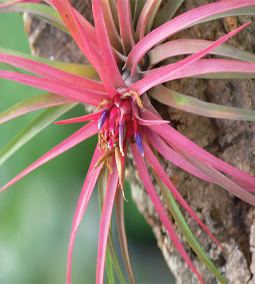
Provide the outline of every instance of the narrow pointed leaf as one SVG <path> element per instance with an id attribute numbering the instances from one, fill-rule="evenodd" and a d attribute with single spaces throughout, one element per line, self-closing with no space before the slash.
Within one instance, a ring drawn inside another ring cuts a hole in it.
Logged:
<path id="1" fill-rule="evenodd" d="M 222 248 L 220 244 L 217 240 L 207 228 L 190 207 L 183 198 L 179 192 L 175 187 L 167 176 L 161 165 L 144 139 L 143 137 L 143 143 L 145 154 L 145 156 L 154 170 L 160 177 L 174 196 L 187 211 L 199 224 L 212 238 L 218 245 Z"/>
<path id="2" fill-rule="evenodd" d="M 94 41 L 87 35 L 90 30 L 86 28 L 86 33 L 81 24 L 80 19 L 77 18 L 77 14 L 70 4 L 68 0 L 64 0 L 60 1 L 56 0 L 52 0 L 58 10 L 63 20 L 64 20 L 74 39 L 81 50 L 90 62 L 96 69 L 107 92 L 111 97 L 116 96 L 117 92 L 115 88 L 110 81 L 106 73 L 103 65 L 103 61 L 101 55 L 95 48 Z M 95 36 L 94 33 L 95 32 L 93 29 L 93 36 Z M 98 46 L 98 42 L 96 38 L 96 42 Z M 81 18 L 85 19 L 84 17 Z"/>
<path id="3" fill-rule="evenodd" d="M 22 178 L 35 169 L 52 159 L 73 147 L 81 142 L 85 140 L 89 137 L 97 133 L 98 131 L 97 125 L 97 121 L 93 121 L 83 127 L 68 138 L 58 145 L 52 149 L 27 168 L 13 179 L 0 189 L 0 192 L 4 191 L 7 188 Z"/>
<path id="4" fill-rule="evenodd" d="M 170 57 L 178 56 L 179 55 L 190 54 L 198 52 L 210 45 L 212 43 L 211 41 L 191 39 L 178 39 L 180 40 L 169 41 L 154 48 L 147 53 L 149 58 L 150 68 L 154 65 Z M 235 59 L 251 62 L 255 62 L 255 55 L 249 52 L 241 50 L 237 48 L 230 46 L 226 45 L 222 45 L 209 52 L 212 54 L 229 57 Z"/>
<path id="5" fill-rule="evenodd" d="M 108 182 L 103 206 L 101 219 L 100 223 L 99 242 L 98 247 L 97 268 L 96 279 L 96 283 L 101 284 L 102 284 L 104 279 L 104 275 L 105 257 L 110 223 L 113 207 L 115 195 L 118 186 L 118 172 L 116 166 L 115 159 L 112 159 L 112 161 L 111 166 L 113 170 L 113 174 L 109 173 Z"/>
<path id="6" fill-rule="evenodd" d="M 125 266 L 131 283 L 136 283 L 136 282 L 133 271 L 129 254 L 126 231 L 125 229 L 124 210 L 124 201 L 123 192 L 120 191 L 122 190 L 117 190 L 115 200 L 116 211 L 117 221 L 119 236 L 121 250 Z M 127 150 L 125 146 L 124 152 L 124 156 L 121 156 L 121 163 L 122 169 L 125 169 L 126 167 Z M 125 178 L 123 175 L 123 180 L 125 180 Z M 125 173 L 122 174 L 125 175 Z M 119 175 L 120 177 L 120 172 Z"/>
<path id="7" fill-rule="evenodd" d="M 108 36 L 111 46 L 117 50 L 118 52 L 123 53 L 123 51 L 122 42 L 114 23 L 113 16 L 111 10 L 110 4 L 108 0 L 99 0 L 101 4 L 103 14 L 104 22 L 105 20 L 105 25 Z"/>
<path id="8" fill-rule="evenodd" d="M 75 101 L 68 98 L 51 93 L 47 93 L 45 94 L 39 95 L 31 98 L 27 100 L 21 102 L 8 109 L 0 114 L 0 124 L 1 124 L 14 118 L 30 112 L 44 108 L 51 107 L 59 105 L 66 104 L 70 103 Z"/>
<path id="9" fill-rule="evenodd" d="M 108 95 L 104 93 L 95 91 L 88 89 L 80 88 L 67 84 L 61 83 L 57 81 L 44 78 L 41 78 L 29 75 L 23 74 L 7 71 L 0 71 L 0 78 L 2 78 L 14 81 L 35 87 L 41 89 L 54 93 L 58 94 L 73 100 L 80 102 L 87 103 L 93 105 L 98 106 L 103 99 L 109 99 Z"/>
<path id="10" fill-rule="evenodd" d="M 207 163 L 218 170 L 227 174 L 235 178 L 255 186 L 255 178 L 244 172 L 232 166 L 209 153 L 191 141 L 172 127 L 168 125 L 159 124 L 158 126 L 150 125 L 149 127 L 158 134 L 169 143 L 181 148 L 186 152 L 189 153 L 201 161 Z M 140 114 L 143 119 L 158 119 L 158 117 L 153 114 L 148 112 L 145 112 Z"/>
<path id="11" fill-rule="evenodd" d="M 162 194 L 166 203 L 178 226 L 182 232 L 185 237 L 185 238 L 197 255 L 211 272 L 220 282 L 220 283 L 224 283 L 227 284 L 227 282 L 207 255 L 197 241 L 190 229 L 181 212 L 177 205 L 173 195 L 168 189 L 167 187 L 162 181 L 156 172 L 153 169 L 153 174 L 156 180 Z"/>
<path id="12" fill-rule="evenodd" d="M 215 104 L 202 101 L 197 99 L 190 96 L 184 95 L 174 91 L 167 88 L 162 85 L 158 85 L 147 92 L 153 97 L 153 98 L 162 103 L 169 106 L 186 111 L 187 112 L 208 117 L 215 118 L 219 118 L 250 121 L 255 121 L 255 111 L 242 109 L 238 108 L 223 106 Z"/>
<path id="13" fill-rule="evenodd" d="M 194 63 L 200 59 L 218 46 L 220 45 L 250 24 L 252 22 L 248 22 L 217 40 L 212 44 L 201 51 L 190 56 L 174 64 L 171 64 L 163 67 L 158 71 L 152 74 L 147 77 L 140 80 L 132 85 L 127 91 L 132 90 L 137 90 L 138 95 L 140 95 L 148 90 L 153 87 L 157 85 L 170 80 L 173 75 Z M 131 69 L 135 72 L 134 68 Z M 131 73 L 132 76 L 132 70 Z"/>
<path id="14" fill-rule="evenodd" d="M 255 205 L 255 197 L 251 194 L 246 191 L 242 188 L 237 185 L 236 184 L 221 173 L 205 162 L 202 162 L 198 160 L 198 159 L 187 153 L 186 153 L 180 149 L 179 148 L 180 153 L 191 163 L 196 167 L 203 173 L 205 174 L 217 183 L 230 192 L 236 196 L 250 204 Z"/>
<path id="15" fill-rule="evenodd" d="M 75 75 L 69 73 L 47 65 L 43 63 L 38 62 L 28 59 L 12 55 L 6 54 L 0 54 L 0 62 L 6 63 L 23 69 L 42 77 L 61 82 L 75 86 L 88 89 L 89 88 L 101 92 L 105 92 L 105 88 L 101 83 L 88 79 Z"/>
<path id="16" fill-rule="evenodd" d="M 224 0 L 226 1 L 221 1 L 207 5 L 205 5 L 187 12 L 171 20 L 158 28 L 154 30 L 136 45 L 132 50 L 129 55 L 127 59 L 126 66 L 127 69 L 132 70 L 132 74 L 136 74 L 135 73 L 136 66 L 145 53 L 154 46 L 177 32 L 192 25 L 199 23 L 202 20 L 221 13 L 233 11 L 232 15 L 236 9 L 240 8 L 249 7 L 248 10 L 255 5 L 253 0 Z"/>
<path id="17" fill-rule="evenodd" d="M 24 53 L 4 48 L 0 47 L 0 53 L 3 53 L 21 57 L 43 63 L 47 65 L 67 72 L 79 76 L 89 79 L 96 80 L 98 81 L 100 79 L 97 72 L 96 71 L 91 65 L 87 65 L 74 63 L 64 62 L 51 60 L 39 57 Z"/>
<path id="18" fill-rule="evenodd" d="M 123 42 L 123 46 L 125 55 L 128 55 L 130 51 L 131 51 L 135 44 L 132 27 L 131 22 L 132 24 L 131 12 L 130 1 L 128 0 L 117 0 L 117 5 L 119 18 L 119 22 L 121 37 Z"/>
<path id="19" fill-rule="evenodd" d="M 100 111 L 95 113 L 90 114 L 80 117 L 73 118 L 65 120 L 55 122 L 55 124 L 66 124 L 75 123 L 84 122 L 92 120 L 98 120 L 100 116 L 103 112 L 103 110 Z"/>
<path id="20" fill-rule="evenodd" d="M 154 21 L 153 26 L 154 29 L 162 25 L 172 19 L 172 18 L 176 12 L 183 2 L 185 0 L 176 0 L 172 1 L 168 1 L 158 13 Z"/>
<path id="21" fill-rule="evenodd" d="M 50 108 L 47 109 L 37 117 L 33 120 L 13 138 L 0 152 L 0 166 L 13 154 L 21 147 L 50 124 L 56 119 L 63 114 L 75 106 L 78 103 L 73 103 L 69 104 L 66 104 L 61 106 L 57 106 Z"/>
<path id="22" fill-rule="evenodd" d="M 146 167 L 145 162 L 141 155 L 139 150 L 136 144 L 135 143 L 130 145 L 133 156 L 138 170 L 140 174 L 142 180 L 149 195 L 159 215 L 161 220 L 177 248 L 189 266 L 196 275 L 201 283 L 205 284 L 205 283 L 193 264 L 183 246 L 178 238 L 174 229 L 161 202 L 155 189 L 150 179 L 150 177 Z"/>
<path id="23" fill-rule="evenodd" d="M 221 59 L 201 59 L 186 67 L 180 71 L 175 73 L 171 76 L 168 77 L 169 81 L 172 80 L 184 78 L 189 77 L 199 78 L 216 79 L 224 79 L 247 78 L 255 78 L 255 63 L 231 60 Z M 165 67 L 171 65 L 166 65 L 166 66 L 153 69 L 148 71 L 142 72 L 142 77 L 146 78 L 147 77 L 152 75 L 158 73 L 158 71 L 162 71 Z"/>
<path id="24" fill-rule="evenodd" d="M 113 266 L 114 266 L 116 273 L 119 279 L 120 283 L 125 284 L 125 282 L 120 266 L 118 261 L 113 243 L 111 232 L 109 232 L 108 240 L 107 245 L 107 251 L 109 252 Z M 98 182 L 99 200 L 100 210 L 102 213 L 103 203 L 104 199 L 107 185 L 108 171 L 108 170 L 105 166 L 101 171 L 99 177 Z M 111 229 L 111 223 L 110 225 L 110 231 Z"/>
<path id="25" fill-rule="evenodd" d="M 72 256 L 74 243 L 78 227 L 85 212 L 88 203 L 95 185 L 101 169 L 101 165 L 93 171 L 94 167 L 101 155 L 100 151 L 98 149 L 99 144 L 98 146 L 97 144 L 90 166 L 87 175 L 80 194 L 73 221 L 70 238 L 69 241 L 68 253 L 67 262 L 67 271 L 66 280 L 67 284 L 71 284 L 71 272 Z"/>
<path id="26" fill-rule="evenodd" d="M 144 39 L 146 25 L 148 20 L 148 18 L 153 8 L 159 1 L 157 0 L 148 0 L 143 7 L 143 8 L 140 14 L 136 28 L 135 38 L 136 42 L 139 42 L 143 37 Z"/>
<path id="27" fill-rule="evenodd" d="M 103 14 L 103 12 L 100 0 L 94 0 L 92 3 L 94 18 L 96 29 L 96 31 L 103 60 L 106 71 L 106 72 L 111 83 L 115 88 L 123 87 L 126 85 L 119 71 L 118 67 L 114 58 L 114 56 L 110 42 L 107 32 L 105 21 Z"/>

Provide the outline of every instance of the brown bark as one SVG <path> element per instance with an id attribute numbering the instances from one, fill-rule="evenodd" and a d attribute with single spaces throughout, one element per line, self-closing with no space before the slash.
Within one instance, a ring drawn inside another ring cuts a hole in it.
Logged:
<path id="1" fill-rule="evenodd" d="M 253 207 L 235 197 L 220 187 L 201 180 L 185 172 L 161 157 L 161 162 L 167 173 L 190 206 L 220 242 L 226 252 L 223 252 L 190 216 L 182 209 L 183 214 L 195 236 L 205 251 L 225 277 L 228 282 L 234 284 L 255 283 L 253 275 L 255 271 L 255 211 Z M 254 176 L 255 172 L 255 123 L 205 118 L 190 114 L 153 102 L 163 118 L 171 120 L 171 125 L 197 144 L 218 157 L 244 171 Z M 255 109 L 255 95 L 254 80 L 247 79 L 229 80 L 225 79 L 219 80 L 183 79 L 168 83 L 168 86 L 182 93 L 204 100 L 219 104 L 250 109 Z M 176 278 L 177 283 L 197 283 L 197 279 L 190 270 L 171 241 L 162 224 L 142 183 L 132 159 L 128 161 L 127 178 L 128 176 L 132 189 L 132 195 L 140 211 L 152 227 L 166 261 Z M 58 60 L 86 63 L 86 59 L 73 41 L 71 37 L 46 24 L 27 16 L 25 26 L 29 37 L 31 49 L 34 54 Z M 225 34 L 237 26 L 254 18 L 242 16 L 216 20 L 195 26 L 177 34 L 174 38 L 193 38 L 214 40 Z M 248 51 L 253 52 L 255 43 L 255 24 L 253 23 L 227 43 L 228 44 Z M 217 281 L 197 257 L 175 225 L 178 234 L 190 256 L 206 283 L 217 283 Z M 214 1 L 198 0 L 190 0 L 185 2 L 179 10 L 177 14 Z M 88 5 L 80 6 L 81 12 L 91 19 L 91 11 Z M 80 1 L 74 1 L 76 6 Z"/>

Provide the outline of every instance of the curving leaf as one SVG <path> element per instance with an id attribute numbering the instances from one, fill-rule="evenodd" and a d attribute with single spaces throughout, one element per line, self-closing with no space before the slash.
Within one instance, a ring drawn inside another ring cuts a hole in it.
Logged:
<path id="1" fill-rule="evenodd" d="M 66 62 L 56 61 L 43 58 L 24 53 L 4 48 L 0 47 L 0 53 L 3 53 L 21 57 L 45 64 L 50 66 L 61 70 L 72 74 L 94 80 L 100 80 L 100 79 L 97 72 L 96 71 L 93 66 Z"/>
<path id="2" fill-rule="evenodd" d="M 131 51 L 135 44 L 134 38 L 133 35 L 133 30 L 131 25 L 132 21 L 131 16 L 131 12 L 130 1 L 128 0 L 118 0 L 117 3 L 117 9 L 118 9 L 117 13 L 119 17 L 119 24 L 121 36 L 123 42 L 123 46 L 125 55 L 126 55 Z"/>
<path id="3" fill-rule="evenodd" d="M 154 99 L 166 105 L 191 113 L 208 117 L 215 118 L 220 118 L 238 120 L 255 121 L 255 111 L 242 109 L 238 108 L 224 106 L 206 102 L 199 100 L 190 96 L 184 95 L 174 91 L 167 88 L 162 85 L 158 85 L 147 92 L 154 98 Z"/>
<path id="4" fill-rule="evenodd" d="M 235 14 L 236 9 L 248 7 L 247 8 L 249 15 L 253 13 L 252 7 L 255 7 L 255 4 L 253 0 L 224 0 L 226 1 L 221 1 L 202 6 L 187 12 L 173 19 L 161 26 L 154 30 L 148 35 L 139 42 L 132 50 L 128 56 L 126 63 L 126 68 L 130 70 L 132 69 L 132 77 L 135 73 L 135 70 L 138 63 L 145 53 L 149 50 L 154 46 L 174 34 L 181 30 L 196 24 L 205 19 L 218 14 L 228 12 L 232 15 Z"/>
<path id="5" fill-rule="evenodd" d="M 113 207 L 115 195 L 118 185 L 118 181 L 119 179 L 115 159 L 112 159 L 111 166 L 112 170 L 113 168 L 113 174 L 109 173 L 106 191 L 103 206 L 100 224 L 99 238 L 98 247 L 97 268 L 96 271 L 96 283 L 101 284 L 103 283 L 104 276 L 105 258 L 107 243 L 109 230 Z"/>
<path id="6" fill-rule="evenodd" d="M 78 144 L 90 137 L 98 133 L 97 122 L 98 121 L 93 121 L 84 126 L 73 134 L 62 142 L 53 148 L 32 164 L 24 170 L 9 182 L 0 189 L 0 193 L 6 189 L 31 172 L 45 163 L 63 153 Z"/>
<path id="7" fill-rule="evenodd" d="M 110 228 L 107 246 L 107 250 L 110 255 L 112 263 L 115 269 L 117 275 L 119 279 L 120 283 L 125 284 L 125 281 L 119 264 L 114 247 L 111 232 L 111 225 L 110 223 Z M 98 180 L 98 192 L 100 211 L 102 212 L 103 205 L 106 189 L 107 185 L 108 173 L 108 169 L 107 167 L 103 167 L 101 170 Z M 109 277 L 108 277 L 109 283 L 111 283 L 109 279 Z M 107 270 L 107 274 L 108 276 L 108 271 Z"/>
<path id="8" fill-rule="evenodd" d="M 103 60 L 107 75 L 111 83 L 115 88 L 123 87 L 127 86 L 126 85 L 121 75 L 116 62 L 114 58 L 114 56 L 110 42 L 110 40 L 108 36 L 106 23 L 105 20 L 103 13 L 103 7 L 100 0 L 96 0 L 92 2 L 92 7 L 94 18 L 97 36 L 98 38 L 99 45 Z"/>
<path id="9" fill-rule="evenodd" d="M 44 111 L 32 121 L 13 138 L 0 152 L 0 166 L 13 154 L 21 147 L 50 124 L 56 119 L 63 114 L 78 104 L 76 103 L 70 103 L 68 104 L 62 105 L 49 108 Z"/>
<path id="10" fill-rule="evenodd" d="M 105 93 L 94 91 L 89 89 L 81 88 L 53 80 L 45 78 L 41 78 L 29 75 L 16 73 L 9 71 L 0 71 L 0 78 L 2 78 L 10 80 L 28 85 L 51 92 L 55 93 L 74 100 L 75 101 L 86 103 L 93 105 L 98 106 L 103 99 L 109 99 L 108 95 Z"/>
<path id="11" fill-rule="evenodd" d="M 145 162 L 136 143 L 130 145 L 133 156 L 138 170 L 141 178 L 148 193 L 159 215 L 161 220 L 169 234 L 174 243 L 184 259 L 202 284 L 206 284 L 205 283 L 192 262 L 182 244 L 179 239 L 167 214 L 153 185 L 150 178 Z"/>
<path id="12" fill-rule="evenodd" d="M 140 95 L 148 90 L 153 87 L 164 82 L 171 80 L 174 75 L 199 60 L 204 56 L 214 49 L 239 32 L 252 22 L 248 22 L 217 40 L 213 43 L 204 49 L 199 52 L 192 55 L 176 63 L 165 66 L 160 68 L 157 72 L 153 73 L 147 77 L 140 80 L 135 83 L 126 90 L 128 91 L 133 90 L 137 90 L 138 95 Z M 135 70 L 133 65 L 131 73 L 131 76 L 135 75 L 136 70 Z"/>
<path id="13" fill-rule="evenodd" d="M 189 54 L 195 53 L 200 51 L 210 45 L 212 41 L 201 40 L 191 39 L 178 39 L 180 40 L 169 41 L 157 46 L 151 50 L 147 54 L 149 58 L 150 69 L 154 65 L 168 58 L 180 55 Z M 225 45 L 221 45 L 210 52 L 210 54 L 221 55 L 219 56 L 224 56 L 236 59 L 251 62 L 255 62 L 255 55 L 249 52 L 241 50 L 237 48 L 230 46 Z"/>
<path id="14" fill-rule="evenodd" d="M 69 32 L 65 24 L 56 10 L 49 6 L 44 4 L 38 3 L 20 3 L 16 4 L 10 4 L 9 6 L 5 7 L 4 7 L 0 5 L 0 13 L 11 12 L 26 12 L 38 17 L 51 24 L 62 30 L 67 33 L 69 33 Z"/>
<path id="15" fill-rule="evenodd" d="M 183 2 L 185 0 L 176 0 L 172 1 L 168 1 L 163 7 L 157 14 L 154 21 L 153 25 L 153 29 L 154 29 L 171 20 L 174 15 Z"/>
<path id="16" fill-rule="evenodd" d="M 14 118 L 30 112 L 44 108 L 60 105 L 69 103 L 74 102 L 74 101 L 68 98 L 51 93 L 48 93 L 40 95 L 31 98 L 27 100 L 21 102 L 13 106 L 0 114 L 0 124 L 1 124 Z"/>
<path id="17" fill-rule="evenodd" d="M 219 283 L 223 283 L 227 284 L 227 282 L 207 255 L 197 241 L 189 227 L 182 214 L 174 198 L 173 194 L 169 191 L 167 187 L 160 178 L 156 172 L 152 169 L 153 174 L 159 187 L 164 199 L 172 215 L 185 238 L 197 255 L 206 266 L 211 273 L 221 282 Z"/>

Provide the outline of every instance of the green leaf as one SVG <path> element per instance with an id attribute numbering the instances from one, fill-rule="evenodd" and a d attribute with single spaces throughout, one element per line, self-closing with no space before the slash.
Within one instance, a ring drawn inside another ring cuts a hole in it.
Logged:
<path id="1" fill-rule="evenodd" d="M 178 226 L 182 232 L 188 242 L 197 255 L 206 266 L 211 272 L 219 281 L 221 283 L 227 284 L 227 282 L 204 251 L 199 244 L 191 231 L 184 218 L 174 198 L 174 197 L 170 191 L 160 178 L 156 172 L 152 169 L 155 178 L 165 201 L 170 211 Z"/>
<path id="2" fill-rule="evenodd" d="M 238 120 L 251 121 L 255 121 L 255 111 L 242 109 L 238 108 L 223 106 L 211 103 L 205 102 L 189 96 L 185 95 L 179 93 L 169 89 L 161 85 L 159 85 L 149 90 L 148 94 L 158 101 L 166 105 L 188 112 L 208 117 Z"/>
<path id="3" fill-rule="evenodd" d="M 160 26 L 170 20 L 171 20 L 174 15 L 183 2 L 185 0 L 175 0 L 173 1 L 168 1 L 165 5 L 160 11 L 157 15 L 154 21 L 153 25 L 153 29 L 154 29 Z"/>
<path id="4" fill-rule="evenodd" d="M 65 104 L 74 102 L 72 100 L 62 96 L 52 93 L 45 93 L 47 94 L 42 94 L 31 98 L 21 102 L 15 105 L 1 113 L 0 114 L 0 124 L 1 124 L 21 115 L 37 110 L 44 108 Z"/>
<path id="5" fill-rule="evenodd" d="M 0 166 L 13 154 L 22 146 L 30 140 L 37 134 L 45 128 L 56 119 L 63 114 L 75 106 L 78 103 L 71 103 L 63 105 L 52 107 L 45 110 L 30 123 L 15 136 L 0 152 Z"/>
<path id="6" fill-rule="evenodd" d="M 17 3 L 19 4 L 14 4 L 4 8 L 0 9 L 0 13 L 9 12 L 27 12 L 46 21 L 67 33 L 69 33 L 69 32 L 64 22 L 59 14 L 55 9 L 48 5 L 46 5 L 42 3 Z M 8 1 L 2 1 L 4 0 L 0 1 L 0 5 L 2 3 L 10 2 Z"/>
<path id="7" fill-rule="evenodd" d="M 119 279 L 120 283 L 125 284 L 125 281 L 118 261 L 114 247 L 112 238 L 111 229 L 111 223 L 110 225 L 110 229 L 108 237 L 107 246 L 107 252 L 108 250 L 111 258 L 111 261 L 115 269 L 117 275 Z M 103 204 L 107 185 L 108 173 L 108 169 L 109 168 L 105 167 L 101 170 L 98 180 L 98 194 L 99 202 L 100 212 L 102 212 Z M 111 275 L 111 269 L 112 268 L 108 267 L 107 272 L 109 283 L 113 283 L 110 280 L 112 276 Z M 108 256 L 106 255 L 106 262 L 110 260 L 107 260 Z M 108 266 L 111 263 L 107 263 Z"/>
<path id="8" fill-rule="evenodd" d="M 106 269 L 107 273 L 108 281 L 110 284 L 114 284 L 115 283 L 114 278 L 113 264 L 112 261 L 110 252 L 109 247 L 107 247 L 106 252 L 106 256 L 105 261 Z"/>

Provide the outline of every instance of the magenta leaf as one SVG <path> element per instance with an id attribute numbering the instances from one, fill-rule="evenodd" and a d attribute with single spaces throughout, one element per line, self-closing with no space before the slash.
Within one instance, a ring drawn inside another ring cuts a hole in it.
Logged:
<path id="1" fill-rule="evenodd" d="M 195 53 L 200 51 L 204 48 L 208 46 L 212 43 L 211 41 L 191 39 L 179 39 L 177 40 L 169 41 L 158 46 L 149 51 L 147 54 L 149 58 L 150 68 L 156 64 L 168 58 L 180 55 L 189 54 Z M 240 49 L 225 45 L 221 45 L 209 53 L 218 55 L 246 61 L 251 62 L 255 62 L 255 57 L 252 53 L 245 51 L 240 50 Z"/>
<path id="2" fill-rule="evenodd" d="M 77 230 L 84 214 L 93 190 L 101 169 L 101 165 L 93 171 L 94 167 L 96 163 L 100 157 L 102 155 L 98 149 L 98 145 L 97 144 L 90 166 L 83 186 L 80 195 L 76 209 L 73 221 L 71 233 L 70 237 L 68 250 L 67 267 L 67 278 L 66 280 L 67 284 L 71 284 L 71 270 L 72 258 L 73 248 Z"/>
<path id="3" fill-rule="evenodd" d="M 101 83 L 88 79 L 75 75 L 69 73 L 50 66 L 46 64 L 20 57 L 8 54 L 4 54 L 0 53 L 0 62 L 10 64 L 14 66 L 18 67 L 33 73 L 39 76 L 64 83 L 73 85 L 82 88 L 89 89 L 101 92 L 105 92 L 105 89 L 102 83 Z"/>
<path id="4" fill-rule="evenodd" d="M 118 182 L 119 178 L 116 164 L 115 159 L 112 159 L 112 161 L 111 166 L 113 170 L 113 174 L 109 173 L 108 181 L 105 196 L 102 212 L 100 224 L 99 241 L 98 247 L 97 268 L 96 279 L 96 283 L 101 284 L 102 284 L 104 279 L 104 275 L 105 257 L 107 244 L 108 234 L 109 231 L 112 212 L 115 197 L 116 191 L 118 187 Z"/>
<path id="5" fill-rule="evenodd" d="M 112 85 L 116 88 L 122 87 L 126 86 L 126 85 L 121 75 L 115 60 L 114 56 L 107 32 L 101 4 L 100 0 L 94 0 L 92 3 L 93 12 L 96 29 L 98 39 L 101 53 L 106 71 L 107 74 Z"/>
<path id="6" fill-rule="evenodd" d="M 132 152 L 133 156 L 138 170 L 140 174 L 141 178 L 148 193 L 159 215 L 161 220 L 173 241 L 181 254 L 189 266 L 196 275 L 201 283 L 205 284 L 205 283 L 193 264 L 183 246 L 178 238 L 174 229 L 161 202 L 157 193 L 150 179 L 150 177 L 143 158 L 141 155 L 139 150 L 136 144 L 132 144 L 130 145 Z"/>
<path id="7" fill-rule="evenodd" d="M 176 63 L 165 66 L 160 68 L 156 73 L 152 74 L 147 77 L 140 80 L 133 84 L 127 91 L 132 90 L 137 90 L 138 95 L 140 95 L 148 90 L 153 87 L 157 85 L 172 79 L 173 75 L 182 70 L 188 66 L 194 63 L 210 52 L 212 50 L 220 45 L 240 31 L 250 24 L 252 22 L 248 22 L 217 40 L 213 43 L 201 51 L 190 56 Z M 136 70 L 132 68 L 131 73 L 132 77 L 134 75 Z"/>
<path id="8" fill-rule="evenodd" d="M 0 71 L 0 78 L 3 78 L 21 83 L 28 85 L 54 93 L 58 94 L 73 100 L 80 102 L 87 103 L 93 105 L 98 106 L 103 99 L 107 99 L 109 98 L 106 93 L 98 92 L 93 90 L 75 87 L 70 84 L 61 83 L 57 81 L 44 78 L 41 78 L 29 75 L 16 73 L 9 71 Z"/>
<path id="9" fill-rule="evenodd" d="M 216 239 L 203 223 L 189 206 L 183 198 L 179 192 L 172 183 L 166 174 L 159 162 L 146 142 L 143 137 L 142 141 L 145 153 L 145 156 L 149 162 L 152 167 L 156 172 L 169 189 L 174 196 L 180 203 L 200 225 L 212 238 L 218 245 L 222 248 L 218 241 Z"/>
<path id="10" fill-rule="evenodd" d="M 92 120 L 98 120 L 100 116 L 103 112 L 103 110 L 101 110 L 101 111 L 87 115 L 80 117 L 73 118 L 65 120 L 55 122 L 55 124 L 66 124 L 75 123 L 84 122 Z"/>
<path id="11" fill-rule="evenodd" d="M 98 132 L 97 123 L 97 121 L 93 121 L 83 127 L 68 138 L 52 149 L 23 171 L 13 179 L 0 189 L 0 192 L 4 191 L 7 188 L 22 178 L 35 169 L 52 159 L 66 151 L 95 134 Z"/>
<path id="12" fill-rule="evenodd" d="M 133 32 L 131 24 L 132 20 L 131 18 L 131 14 L 130 1 L 128 0 L 117 0 L 117 6 L 118 10 L 119 22 L 121 37 L 123 42 L 123 46 L 125 55 L 128 55 L 130 51 L 131 51 L 135 44 L 135 42 L 133 36 Z"/>
<path id="13" fill-rule="evenodd" d="M 216 3 L 205 5 L 187 12 L 171 20 L 158 28 L 154 30 L 139 42 L 132 50 L 129 55 L 127 59 L 126 66 L 127 69 L 132 70 L 132 74 L 135 74 L 136 65 L 144 55 L 147 51 L 157 44 L 161 42 L 172 35 L 181 30 L 197 23 L 202 20 L 214 15 L 216 15 L 228 11 L 233 11 L 239 8 L 254 6 L 254 0 L 226 0 L 224 1 L 220 1 Z"/>

